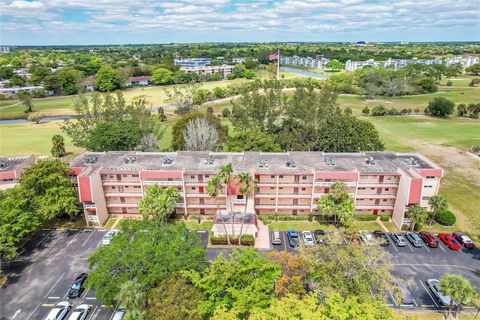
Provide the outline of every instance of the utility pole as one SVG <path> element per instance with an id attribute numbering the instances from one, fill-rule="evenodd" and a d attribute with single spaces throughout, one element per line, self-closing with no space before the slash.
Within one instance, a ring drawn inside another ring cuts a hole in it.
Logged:
<path id="1" fill-rule="evenodd" d="M 281 80 L 280 79 L 280 51 L 278 48 L 277 55 L 277 81 Z"/>

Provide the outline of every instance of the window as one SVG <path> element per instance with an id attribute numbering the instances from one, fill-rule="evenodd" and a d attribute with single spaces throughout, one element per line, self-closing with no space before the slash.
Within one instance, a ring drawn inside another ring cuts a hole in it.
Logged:
<path id="1" fill-rule="evenodd" d="M 435 179 L 435 176 L 427 176 L 426 179 Z"/>
<path id="2" fill-rule="evenodd" d="M 274 176 L 273 174 L 271 177 L 272 179 L 276 177 Z"/>
<path id="3" fill-rule="evenodd" d="M 112 186 L 112 189 L 116 189 L 116 187 L 114 186 Z"/>
<path id="4" fill-rule="evenodd" d="M 358 190 L 365 190 L 367 188 L 358 188 Z"/>
<path id="5" fill-rule="evenodd" d="M 193 187 L 190 189 L 195 190 L 196 190 L 196 187 Z"/>
<path id="6" fill-rule="evenodd" d="M 425 185 L 424 188 L 429 189 L 433 188 L 433 186 L 431 185 Z"/>
<path id="7" fill-rule="evenodd" d="M 307 178 L 307 176 L 302 176 L 302 180 L 306 180 Z"/>
<path id="8" fill-rule="evenodd" d="M 173 181 L 173 178 L 168 178 L 167 181 Z"/>
<path id="9" fill-rule="evenodd" d="M 387 202 L 387 199 L 383 199 L 383 202 Z"/>
<path id="10" fill-rule="evenodd" d="M 137 174 L 132 174 L 132 177 L 139 177 L 139 175 Z"/>
<path id="11" fill-rule="evenodd" d="M 428 196 L 424 196 L 423 198 L 422 196 L 422 200 L 427 201 L 431 198 Z"/>
<path id="12" fill-rule="evenodd" d="M 205 178 L 209 178 L 209 175 L 205 175 Z"/>
<path id="13" fill-rule="evenodd" d="M 393 178 L 391 176 L 387 176 L 386 179 L 387 180 L 391 180 Z"/>
<path id="14" fill-rule="evenodd" d="M 195 176 L 193 175 L 191 175 L 191 179 L 195 179 Z"/>
<path id="15" fill-rule="evenodd" d="M 389 188 L 386 188 L 383 190 L 388 191 L 389 191 Z"/>
<path id="16" fill-rule="evenodd" d="M 275 187 L 270 187 L 271 190 L 275 189 Z"/>
<path id="17" fill-rule="evenodd" d="M 280 175 L 279 178 L 281 179 L 285 176 L 282 175 Z"/>
<path id="18" fill-rule="evenodd" d="M 139 189 L 141 187 L 139 186 L 134 186 L 134 189 Z"/>
<path id="19" fill-rule="evenodd" d="M 307 189 L 305 188 L 301 188 L 302 191 L 305 191 Z"/>
<path id="20" fill-rule="evenodd" d="M 114 176 L 113 175 L 109 175 L 109 178 L 114 178 Z"/>
<path id="21" fill-rule="evenodd" d="M 283 190 L 283 187 L 279 187 L 280 190 Z"/>
<path id="22" fill-rule="evenodd" d="M 128 177 L 128 175 L 126 174 L 122 174 L 122 177 Z"/>

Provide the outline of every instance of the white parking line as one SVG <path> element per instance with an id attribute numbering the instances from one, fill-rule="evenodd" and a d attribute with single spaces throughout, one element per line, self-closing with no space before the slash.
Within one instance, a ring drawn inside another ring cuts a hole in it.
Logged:
<path id="1" fill-rule="evenodd" d="M 96 231 L 95 229 L 92 233 L 85 241 L 82 245 L 81 247 L 83 248 L 91 237 L 93 236 Z"/>
<path id="2" fill-rule="evenodd" d="M 438 247 L 444 251 L 446 254 L 446 250 L 442 247 L 442 243 L 440 240 L 439 243 Z"/>
<path id="3" fill-rule="evenodd" d="M 42 304 L 38 304 L 35 308 L 30 314 L 26 320 L 29 320 L 36 311 L 41 305 Z"/>
<path id="4" fill-rule="evenodd" d="M 389 289 L 387 289 L 390 296 L 392 300 L 394 305 L 397 305 L 397 303 L 392 293 Z"/>
<path id="5" fill-rule="evenodd" d="M 67 247 L 68 246 L 74 242 L 78 236 L 82 231 L 80 229 L 75 236 L 67 243 Z"/>
<path id="6" fill-rule="evenodd" d="M 397 250 L 396 245 L 392 240 L 392 245 L 396 252 L 399 253 L 398 248 Z"/>
<path id="7" fill-rule="evenodd" d="M 45 241 L 45 239 L 55 230 L 50 230 L 49 234 L 48 232 L 47 234 L 38 244 L 37 242 L 37 246 L 38 246 Z"/>
<path id="8" fill-rule="evenodd" d="M 90 320 L 94 319 L 95 314 L 98 308 L 98 305 L 96 305 L 91 314 L 90 318 L 89 318 Z"/>
<path id="9" fill-rule="evenodd" d="M 408 240 L 404 242 L 406 243 L 406 245 L 410 248 L 411 252 L 415 252 L 414 251 L 410 245 Z"/>
<path id="10" fill-rule="evenodd" d="M 430 254 L 430 251 L 427 245 L 423 245 L 423 246 Z"/>
<path id="11" fill-rule="evenodd" d="M 412 299 L 415 306 L 416 307 L 418 307 L 418 305 L 415 299 L 413 297 Z"/>
<path id="12" fill-rule="evenodd" d="M 46 298 L 48 299 L 60 299 L 60 297 L 50 296 L 48 297 Z"/>
<path id="13" fill-rule="evenodd" d="M 438 305 L 436 301 L 431 294 L 429 290 L 423 283 L 420 279 L 419 281 L 420 283 L 427 293 L 437 308 L 438 308 Z"/>
<path id="14" fill-rule="evenodd" d="M 65 271 L 55 282 L 51 288 L 44 297 L 45 298 L 47 298 L 52 290 L 53 290 L 56 285 L 61 280 L 65 274 Z"/>

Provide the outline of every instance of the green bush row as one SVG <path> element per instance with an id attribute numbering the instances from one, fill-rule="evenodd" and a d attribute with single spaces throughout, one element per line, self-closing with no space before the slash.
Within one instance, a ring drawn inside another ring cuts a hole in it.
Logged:
<path id="1" fill-rule="evenodd" d="M 228 243 L 227 238 L 224 236 L 220 236 L 216 237 L 211 235 L 210 240 L 210 241 L 212 245 L 227 245 Z M 244 235 L 243 234 L 241 244 L 247 246 L 253 246 L 255 243 L 255 239 L 253 235 L 249 235 Z M 237 244 L 238 242 L 238 237 L 234 238 L 230 238 L 231 243 L 233 244 Z"/>
<path id="2" fill-rule="evenodd" d="M 452 211 L 448 210 L 444 210 L 444 211 L 439 212 L 436 217 L 437 222 L 442 225 L 447 226 L 452 226 L 454 225 L 456 221 L 456 217 L 454 213 Z"/>

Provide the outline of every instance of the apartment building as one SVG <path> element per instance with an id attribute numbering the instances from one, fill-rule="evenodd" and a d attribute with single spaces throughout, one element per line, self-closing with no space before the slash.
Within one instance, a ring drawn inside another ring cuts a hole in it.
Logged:
<path id="1" fill-rule="evenodd" d="M 282 64 L 286 64 L 303 66 L 312 68 L 325 69 L 327 64 L 329 60 L 325 58 L 317 58 L 305 57 L 293 56 L 289 57 L 285 56 L 285 57 L 281 56 L 280 59 L 280 63 Z"/>
<path id="2" fill-rule="evenodd" d="M 457 57 L 447 58 L 444 60 L 444 64 L 448 66 L 459 63 L 463 67 L 469 67 L 472 65 L 480 62 L 480 58 L 475 56 L 469 56 L 465 57 L 461 56 L 455 56 Z"/>
<path id="3" fill-rule="evenodd" d="M 17 180 L 21 175 L 24 170 L 35 161 L 35 157 L 33 155 L 29 156 L 5 157 L 0 157 L 0 190 L 2 190 L 14 187 L 17 183 Z"/>
<path id="4" fill-rule="evenodd" d="M 345 70 L 351 72 L 349 71 L 354 71 L 358 69 L 360 69 L 366 66 L 377 67 L 379 66 L 379 63 L 372 59 L 368 59 L 370 60 L 360 61 L 354 61 L 350 60 L 346 61 L 345 66 Z"/>
<path id="5" fill-rule="evenodd" d="M 234 66 L 228 65 L 222 65 L 218 66 L 208 66 L 186 67 L 181 67 L 180 70 L 181 70 L 188 73 L 195 73 L 201 75 L 210 75 L 216 73 L 217 73 L 221 74 L 223 78 L 227 78 L 229 74 L 233 72 L 234 68 Z"/>
<path id="6" fill-rule="evenodd" d="M 206 66 L 210 64 L 212 60 L 211 58 L 188 58 L 184 59 L 174 59 L 174 65 L 178 65 L 182 67 L 202 67 Z"/>
<path id="7" fill-rule="evenodd" d="M 248 212 L 260 214 L 304 215 L 317 212 L 316 204 L 318 199 L 327 194 L 335 181 L 343 181 L 354 199 L 357 214 L 390 215 L 398 226 L 403 224 L 406 210 L 409 205 L 417 204 L 428 209 L 429 197 L 437 194 L 443 170 L 420 154 L 379 152 L 351 153 L 298 152 L 276 153 L 249 152 L 239 153 L 185 152 L 162 153 L 109 152 L 105 153 L 85 153 L 71 162 L 72 175 L 76 176 L 80 200 L 88 223 L 103 225 L 110 215 L 138 217 L 138 203 L 150 185 L 171 186 L 177 188 L 180 194 L 175 210 L 177 214 L 199 214 L 214 215 L 218 210 L 243 211 L 245 207 Z M 239 186 L 234 183 L 228 186 L 228 195 L 224 189 L 215 197 L 211 197 L 206 190 L 208 181 L 218 173 L 220 166 L 232 163 L 234 173 L 249 172 L 256 181 L 256 189 L 246 200 L 239 192 Z"/>

